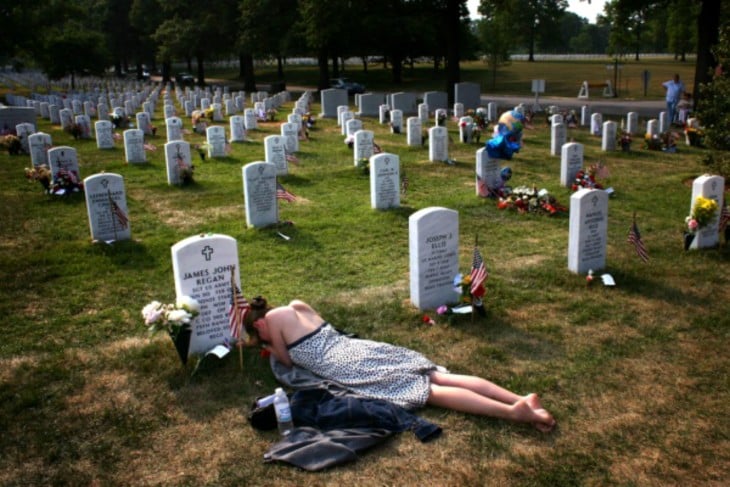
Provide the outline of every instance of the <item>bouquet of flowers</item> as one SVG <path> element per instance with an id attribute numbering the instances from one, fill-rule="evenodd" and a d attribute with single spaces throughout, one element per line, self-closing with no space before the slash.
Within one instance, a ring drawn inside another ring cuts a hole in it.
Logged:
<path id="1" fill-rule="evenodd" d="M 692 207 L 691 214 L 685 219 L 688 233 L 693 234 L 710 224 L 713 220 L 719 208 L 718 204 L 715 200 L 698 195 Z"/>
<path id="2" fill-rule="evenodd" d="M 47 165 L 41 165 L 36 167 L 30 168 L 25 168 L 25 174 L 26 178 L 30 181 L 38 181 L 43 187 L 46 193 L 50 193 L 51 176 L 51 172 Z"/>
<path id="3" fill-rule="evenodd" d="M 64 169 L 59 169 L 52 181 L 49 193 L 50 194 L 62 195 L 74 192 L 79 192 L 83 190 L 83 183 L 75 172 Z"/>
<path id="4" fill-rule="evenodd" d="M 558 203 L 556 199 L 545 189 L 538 190 L 534 187 L 530 188 L 523 185 L 512 190 L 508 195 L 500 197 L 497 206 L 500 209 L 515 209 L 520 213 L 527 213 L 529 212 L 553 216 L 567 211 L 567 209 Z"/>
<path id="5" fill-rule="evenodd" d="M 601 162 L 590 166 L 587 170 L 579 170 L 576 174 L 575 179 L 571 187 L 572 191 L 576 191 L 582 188 L 597 189 L 603 189 L 603 185 L 597 181 L 597 178 L 605 175 L 605 167 Z"/>
<path id="6" fill-rule="evenodd" d="M 624 152 L 629 152 L 632 140 L 630 132 L 623 131 L 618 134 L 617 139 L 619 145 Z"/>
<path id="7" fill-rule="evenodd" d="M 646 133 L 645 136 L 645 148 L 649 150 L 654 150 L 658 151 L 662 150 L 663 142 L 662 144 L 662 139 L 659 134 L 654 134 Z"/>
<path id="8" fill-rule="evenodd" d="M 190 329 L 190 325 L 195 317 L 200 313 L 200 306 L 197 300 L 189 296 L 181 296 L 175 303 L 165 304 L 158 301 L 153 301 L 144 306 L 141 313 L 144 319 L 144 323 L 148 326 L 148 331 L 152 334 L 161 331 L 166 331 L 175 341 L 182 329 Z"/>
<path id="9" fill-rule="evenodd" d="M 688 125 L 685 129 L 685 138 L 686 144 L 690 146 L 701 147 L 703 144 L 704 135 L 704 131 L 700 128 L 694 127 Z"/>

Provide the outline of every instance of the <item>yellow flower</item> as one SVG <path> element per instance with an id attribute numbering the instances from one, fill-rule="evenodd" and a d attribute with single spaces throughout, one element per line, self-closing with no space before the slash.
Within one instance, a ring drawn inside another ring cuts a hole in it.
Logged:
<path id="1" fill-rule="evenodd" d="M 702 228 L 708 225 L 713 219 L 719 207 L 717 202 L 712 199 L 699 196 L 695 200 L 692 211 L 692 216 L 698 223 L 699 228 Z"/>

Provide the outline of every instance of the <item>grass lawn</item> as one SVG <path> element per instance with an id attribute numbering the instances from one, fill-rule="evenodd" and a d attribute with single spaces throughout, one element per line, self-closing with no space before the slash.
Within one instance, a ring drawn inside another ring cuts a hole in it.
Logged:
<path id="1" fill-rule="evenodd" d="M 168 187 L 162 147 L 166 138 L 160 101 L 153 122 L 159 128 L 146 164 L 126 165 L 120 141 L 112 150 L 99 151 L 94 140 L 77 140 L 41 118 L 37 128 L 52 135 L 54 145 L 71 145 L 78 150 L 82 178 L 104 171 L 124 175 L 133 239 L 111 245 L 91 244 L 83 194 L 52 198 L 23 176 L 30 157 L 0 154 L 0 281 L 0 311 L 6 318 L 0 328 L 0 483 L 4 485 L 618 485 L 723 485 L 730 476 L 728 353 L 729 251 L 723 239 L 720 248 L 684 252 L 681 237 L 691 198 L 691 181 L 706 171 L 700 161 L 705 149 L 681 145 L 677 154 L 645 150 L 637 135 L 632 152 L 601 152 L 600 141 L 585 128 L 569 129 L 568 136 L 585 145 L 585 165 L 604 161 L 611 174 L 603 183 L 616 189 L 609 201 L 606 270 L 618 284 L 609 288 L 567 271 L 568 216 L 550 217 L 498 209 L 494 201 L 474 196 L 475 145 L 460 144 L 456 122 L 449 121 L 451 165 L 429 162 L 427 148 L 407 148 L 405 134 L 395 135 L 373 118 L 362 119 L 384 151 L 396 153 L 411 182 L 398 210 L 371 210 L 368 177 L 358 170 L 334 120 L 320 118 L 297 154 L 300 161 L 281 182 L 299 200 L 280 204 L 280 218 L 295 223 L 284 229 L 246 229 L 240 167 L 264 158 L 263 137 L 277 132 L 293 103 L 281 107 L 277 122 L 262 124 L 224 158 L 196 162 L 194 185 Z M 530 427 L 428 407 L 418 413 L 443 427 L 443 437 L 425 445 L 405 432 L 353 463 L 312 475 L 284 465 L 263 464 L 263 456 L 278 434 L 251 429 L 245 416 L 254 397 L 271 393 L 276 385 L 266 361 L 249 349 L 241 371 L 235 353 L 217 369 L 190 376 L 166 336 L 148 336 L 139 311 L 149 300 L 174 301 L 170 246 L 189 236 L 209 232 L 230 235 L 238 241 L 243 292 L 248 298 L 262 293 L 275 305 L 297 297 L 309 302 L 335 325 L 370 338 L 414 348 L 453 371 L 483 376 L 520 394 L 536 391 L 559 422 L 555 432 L 545 435 Z M 438 324 L 425 326 L 422 313 L 409 304 L 408 218 L 415 210 L 438 205 L 459 211 L 460 269 L 468 271 L 475 234 L 489 271 L 485 317 L 462 317 L 450 322 L 428 311 Z M 569 205 L 570 190 L 559 185 L 560 159 L 550 155 L 549 128 L 541 118 L 524 136 L 524 148 L 510 162 L 513 184 L 547 188 L 563 205 Z M 626 237 L 634 212 L 651 260 L 645 264 L 636 256 Z M 192 133 L 185 138 L 194 145 L 204 140 Z M 293 238 L 288 242 L 276 234 L 280 230 Z M 529 86 L 530 73 L 516 84 Z"/>

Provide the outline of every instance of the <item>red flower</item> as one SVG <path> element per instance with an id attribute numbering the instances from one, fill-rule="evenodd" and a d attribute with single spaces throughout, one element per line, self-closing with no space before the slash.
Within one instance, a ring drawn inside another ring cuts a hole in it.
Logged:
<path id="1" fill-rule="evenodd" d="M 262 348 L 260 351 L 260 357 L 265 359 L 270 357 L 271 353 L 271 351 L 267 348 Z"/>

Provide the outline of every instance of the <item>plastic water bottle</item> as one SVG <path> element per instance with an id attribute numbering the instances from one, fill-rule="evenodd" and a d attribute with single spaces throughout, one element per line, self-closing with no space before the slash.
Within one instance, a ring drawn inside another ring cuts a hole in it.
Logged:
<path id="1" fill-rule="evenodd" d="M 262 408 L 264 408 L 272 404 L 276 396 L 276 393 L 270 395 L 257 400 L 257 407 Z"/>
<path id="2" fill-rule="evenodd" d="M 277 388 L 275 392 L 275 396 L 273 402 L 275 410 L 279 432 L 284 436 L 288 435 L 294 427 L 293 424 L 291 410 L 287 395 L 284 392 L 282 388 Z"/>

